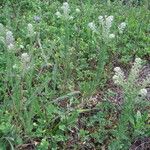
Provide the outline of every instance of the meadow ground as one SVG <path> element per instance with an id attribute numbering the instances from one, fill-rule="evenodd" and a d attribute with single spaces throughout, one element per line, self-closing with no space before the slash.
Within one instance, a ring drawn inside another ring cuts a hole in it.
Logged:
<path id="1" fill-rule="evenodd" d="M 106 150 L 150 150 L 150 63 L 150 7 L 149 0 L 112 0 L 71 0 L 67 2 L 60 0 L 1 0 L 0 3 L 0 100 L 0 150 Z"/>

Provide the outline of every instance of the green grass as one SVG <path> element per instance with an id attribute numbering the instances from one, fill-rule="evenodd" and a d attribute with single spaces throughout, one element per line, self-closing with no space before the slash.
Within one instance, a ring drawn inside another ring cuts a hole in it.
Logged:
<path id="1" fill-rule="evenodd" d="M 149 103 L 143 98 L 137 102 L 139 90 L 147 87 L 141 85 L 137 87 L 135 83 L 132 79 L 119 86 L 124 93 L 123 97 L 124 103 L 120 105 L 111 102 L 111 97 L 116 94 L 109 90 L 109 82 L 112 78 L 114 74 L 114 67 L 121 67 L 129 72 L 135 58 L 140 57 L 143 61 L 145 65 L 150 59 L 150 52 L 149 45 L 150 41 L 149 34 L 150 29 L 149 20 L 150 15 L 148 1 L 140 1 L 140 4 L 133 1 L 129 4 L 123 4 L 117 0 L 111 1 L 87 0 L 79 1 L 73 0 L 68 2 L 70 7 L 70 11 L 68 16 L 58 18 L 55 13 L 58 11 L 63 14 L 61 7 L 64 1 L 54 0 L 35 0 L 31 1 L 27 0 L 18 1 L 14 0 L 0 1 L 0 24 L 0 105 L 0 149 L 4 150 L 9 149 L 22 149 L 25 144 L 30 144 L 38 150 L 75 149 L 96 149 L 125 150 L 129 149 L 131 145 L 137 138 L 150 137 L 150 127 L 148 124 L 148 118 L 149 114 L 148 109 Z M 108 35 L 103 32 L 105 27 L 99 23 L 98 16 L 115 16 Z M 9 43 L 5 36 L 9 31 L 13 32 L 14 42 Z M 118 26 L 121 22 L 126 22 L 126 26 L 122 34 L 119 33 Z M 94 21 L 97 31 L 93 32 L 87 24 Z M 115 38 L 109 39 L 109 34 L 114 34 Z M 34 20 L 35 16 L 39 17 L 37 21 Z M 12 49 L 9 44 L 14 44 Z M 75 11 L 78 8 L 80 12 Z M 131 73 L 134 80 L 134 74 Z M 70 19 L 71 15 L 74 18 Z M 141 101 L 146 102 L 141 104 Z M 31 28 L 29 32 L 29 25 Z M 99 95 L 97 99 L 94 98 Z"/>

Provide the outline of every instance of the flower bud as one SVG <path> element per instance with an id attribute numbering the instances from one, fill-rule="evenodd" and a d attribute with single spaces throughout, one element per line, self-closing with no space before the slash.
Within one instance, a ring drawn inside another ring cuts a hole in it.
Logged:
<path id="1" fill-rule="evenodd" d="M 80 9 L 76 8 L 76 12 L 79 13 L 80 13 Z"/>
<path id="2" fill-rule="evenodd" d="M 140 96 L 145 97 L 147 94 L 147 89 L 143 88 L 145 89 L 141 89 L 139 93 L 139 95 L 142 95 Z"/>
<path id="3" fill-rule="evenodd" d="M 61 14 L 58 10 L 55 14 L 58 18 L 61 18 L 62 15 Z"/>
<path id="4" fill-rule="evenodd" d="M 115 34 L 109 34 L 109 38 L 111 39 L 115 38 Z"/>

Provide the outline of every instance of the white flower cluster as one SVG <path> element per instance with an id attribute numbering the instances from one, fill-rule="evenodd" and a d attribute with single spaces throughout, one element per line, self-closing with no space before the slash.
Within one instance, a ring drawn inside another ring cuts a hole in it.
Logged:
<path id="1" fill-rule="evenodd" d="M 97 32 L 96 26 L 94 22 L 90 22 L 89 24 L 88 22 L 88 26 L 93 32 Z"/>
<path id="2" fill-rule="evenodd" d="M 113 80 L 115 84 L 119 85 L 123 85 L 124 81 L 125 81 L 125 77 L 124 73 L 121 69 L 120 67 L 115 67 L 114 70 L 115 71 L 115 75 L 113 76 Z"/>
<path id="3" fill-rule="evenodd" d="M 28 53 L 23 53 L 21 56 L 21 61 L 24 63 L 29 63 L 30 61 L 30 55 L 29 57 Z"/>
<path id="4" fill-rule="evenodd" d="M 28 53 L 23 53 L 21 56 L 21 60 L 23 69 L 26 70 L 30 68 L 30 65 L 29 64 L 31 59 Z"/>
<path id="5" fill-rule="evenodd" d="M 70 7 L 68 3 L 69 2 L 64 2 L 61 8 L 62 9 L 65 16 L 68 16 L 70 12 Z"/>
<path id="6" fill-rule="evenodd" d="M 98 17 L 99 21 L 100 25 L 101 23 L 102 29 L 102 33 L 104 38 L 106 39 L 110 38 L 114 38 L 116 36 L 114 34 L 110 34 L 110 28 L 112 27 L 113 19 L 114 21 L 114 16 L 100 16 Z"/>
<path id="7" fill-rule="evenodd" d="M 13 35 L 13 32 L 7 29 L 3 26 L 4 25 L 0 23 L 0 42 L 4 44 L 7 48 L 8 51 L 11 52 L 15 52 L 11 50 L 14 50 L 15 44 L 15 39 Z"/>
<path id="8" fill-rule="evenodd" d="M 119 32 L 121 35 L 126 27 L 126 24 L 127 23 L 123 22 L 118 26 Z"/>
<path id="9" fill-rule="evenodd" d="M 113 77 L 113 79 L 114 83 L 121 86 L 125 89 L 131 89 L 131 91 L 136 91 L 140 89 L 141 89 L 138 93 L 138 94 L 142 96 L 140 97 L 145 97 L 147 94 L 147 89 L 145 89 L 146 85 L 150 83 L 150 75 L 146 76 L 148 77 L 141 83 L 139 84 L 138 85 L 137 80 L 139 76 L 140 71 L 142 67 L 142 60 L 140 58 L 136 58 L 134 63 L 132 67 L 129 75 L 127 79 L 125 79 L 125 77 L 124 72 L 120 69 L 122 68 L 118 67 L 114 68 L 115 74 Z M 142 86 L 142 89 L 141 88 Z"/>
<path id="10" fill-rule="evenodd" d="M 142 60 L 140 58 L 136 58 L 130 72 L 128 79 L 130 83 L 132 83 L 136 81 L 139 75 L 139 73 L 142 67 Z"/>
<path id="11" fill-rule="evenodd" d="M 20 64 L 15 64 L 11 67 L 15 70 L 17 69 L 21 69 L 22 72 L 23 70 L 23 74 L 27 72 L 26 71 L 30 69 L 30 65 L 31 59 L 30 55 L 27 53 L 22 53 L 20 58 L 21 60 L 21 64 L 19 65 Z"/>
<path id="12" fill-rule="evenodd" d="M 68 3 L 69 2 L 64 2 L 62 6 L 61 7 L 61 8 L 63 12 L 63 14 L 62 14 L 58 11 L 54 14 L 58 17 L 56 18 L 60 18 L 64 17 L 66 19 L 72 20 L 73 18 L 73 16 L 70 16 L 70 10 L 71 12 L 70 7 Z M 76 12 L 79 12 L 81 10 L 77 9 L 76 8 Z"/>
<path id="13" fill-rule="evenodd" d="M 111 39 L 115 38 L 115 34 L 111 33 L 110 34 L 110 30 L 112 26 L 114 18 L 114 16 L 110 15 L 112 16 L 108 16 L 106 15 L 104 16 L 99 16 L 98 19 L 102 29 L 102 36 L 105 41 L 109 39 Z M 126 26 L 126 24 L 127 23 L 123 22 L 118 26 L 119 32 L 119 33 L 123 33 L 124 30 Z M 96 24 L 95 26 L 94 22 L 90 22 L 88 25 L 88 26 L 93 32 L 97 32 L 98 33 L 96 29 Z"/>
<path id="14" fill-rule="evenodd" d="M 115 38 L 115 34 L 109 34 L 109 38 L 111 39 Z"/>
<path id="15" fill-rule="evenodd" d="M 140 58 L 136 58 L 134 63 L 131 69 L 130 73 L 126 82 L 128 82 L 128 84 L 132 84 L 136 82 L 137 78 L 139 75 L 140 70 L 142 67 L 142 60 Z M 123 71 L 119 68 L 121 67 L 116 67 L 115 69 L 114 67 L 115 75 L 114 74 L 113 78 L 115 84 L 124 82 L 124 78 L 125 78 Z"/>
<path id="16" fill-rule="evenodd" d="M 104 40 L 111 39 L 115 38 L 115 34 L 110 34 L 110 28 L 111 28 L 114 17 L 112 16 L 100 16 L 98 17 L 99 21 L 99 22 L 102 27 L 102 38 L 103 36 Z M 93 32 L 97 32 L 95 23 L 94 22 L 90 22 L 88 25 L 88 26 Z"/>
<path id="17" fill-rule="evenodd" d="M 6 44 L 8 48 L 8 50 L 12 50 L 14 47 L 14 40 L 15 42 L 13 34 L 11 31 L 7 31 L 6 34 Z"/>

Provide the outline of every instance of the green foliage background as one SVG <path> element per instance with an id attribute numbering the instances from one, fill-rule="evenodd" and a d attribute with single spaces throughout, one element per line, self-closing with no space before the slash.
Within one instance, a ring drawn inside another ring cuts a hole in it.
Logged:
<path id="1" fill-rule="evenodd" d="M 109 102 L 108 81 L 112 78 L 113 72 L 113 68 L 119 65 L 125 69 L 129 69 L 135 58 L 139 57 L 148 62 L 150 61 L 150 24 L 149 19 L 150 15 L 149 4 L 149 0 L 130 0 L 121 2 L 117 0 L 110 1 L 102 0 L 72 0 L 68 1 L 71 9 L 70 15 L 74 17 L 71 21 L 59 18 L 54 14 L 58 11 L 61 12 L 62 0 L 0 0 L 0 22 L 4 25 L 5 31 L 12 30 L 15 40 L 15 51 L 9 52 L 7 46 L 3 40 L 4 34 L 0 30 L 0 109 L 0 149 L 18 149 L 24 144 L 30 144 L 35 146 L 37 150 L 64 149 L 95 149 L 108 148 L 111 150 L 127 150 L 136 138 L 146 137 L 150 137 L 150 127 L 147 123 L 149 115 L 147 109 L 148 104 L 142 104 L 140 110 L 140 117 L 138 112 L 140 105 L 129 107 L 131 103 L 125 102 L 123 106 L 117 106 Z M 101 36 L 101 30 L 99 30 L 100 36 L 94 33 L 88 28 L 88 23 L 94 21 L 97 27 L 99 27 L 98 18 L 99 15 L 114 15 L 114 20 L 111 30 L 116 36 L 112 41 L 104 41 Z M 20 58 L 22 53 L 28 53 L 31 57 L 31 69 L 24 74 L 22 70 Z M 126 22 L 127 26 L 123 34 L 118 34 L 118 25 L 122 22 Z M 30 22 L 33 26 L 34 30 L 37 34 L 33 36 L 28 35 L 27 26 Z M 95 105 L 91 98 L 101 91 L 103 95 L 99 101 Z M 133 93 L 131 97 L 129 95 L 125 95 L 124 99 L 129 99 L 134 102 L 134 95 L 138 93 Z M 41 21 L 37 22 L 33 18 L 38 15 Z M 76 8 L 80 9 L 79 13 L 75 12 Z M 13 69 L 15 63 L 19 68 Z M 42 46 L 42 49 L 39 44 L 39 39 Z M 132 108 L 133 113 L 129 112 Z"/>

